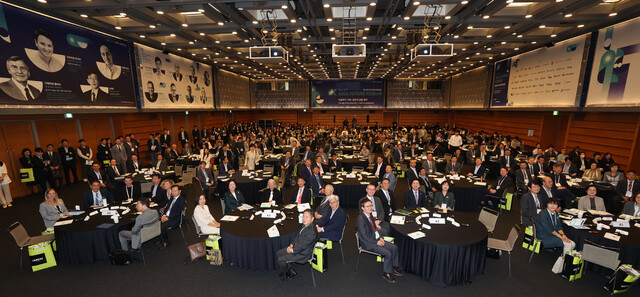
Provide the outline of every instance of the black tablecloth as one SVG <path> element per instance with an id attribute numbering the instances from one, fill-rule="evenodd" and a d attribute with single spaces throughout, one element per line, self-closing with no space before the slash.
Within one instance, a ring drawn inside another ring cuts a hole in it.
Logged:
<path id="1" fill-rule="evenodd" d="M 301 227 L 298 220 L 298 215 L 297 208 L 291 211 L 287 210 L 285 211 L 287 218 L 282 224 L 276 225 L 281 236 L 270 238 L 268 236 L 267 229 L 273 226 L 274 219 L 265 219 L 255 216 L 254 220 L 243 219 L 243 217 L 249 217 L 257 210 L 249 211 L 234 210 L 230 215 L 239 216 L 241 217 L 233 222 L 221 222 L 222 250 L 224 261 L 232 263 L 237 266 L 247 269 L 256 270 L 274 270 L 278 268 L 276 252 L 281 249 L 287 247 L 294 239 Z M 279 214 L 277 218 L 282 218 Z"/>
<path id="2" fill-rule="evenodd" d="M 177 158 L 176 160 L 176 164 L 178 165 L 189 166 L 198 167 L 201 161 L 199 158 L 193 158 L 190 157 L 186 158 Z"/>
<path id="3" fill-rule="evenodd" d="M 84 221 L 85 217 L 90 211 L 72 218 L 76 221 L 68 225 L 55 227 L 55 236 L 57 247 L 58 262 L 62 264 L 91 264 L 101 260 L 109 260 L 109 253 L 116 250 L 120 250 L 121 248 L 118 236 L 119 231 L 131 228 L 135 222 L 135 209 L 132 209 L 130 213 L 120 217 L 119 223 L 105 229 L 99 229 L 96 227 L 104 223 L 114 224 L 113 220 L 108 216 L 102 216 L 99 212 L 88 221 Z M 120 214 L 124 210 L 117 210 Z"/>
<path id="4" fill-rule="evenodd" d="M 612 227 L 608 230 L 603 228 L 602 230 L 598 231 L 594 226 L 589 230 L 585 230 L 575 229 L 563 223 L 563 231 L 568 237 L 576 243 L 576 250 L 581 250 L 585 239 L 597 244 L 609 247 L 620 248 L 620 254 L 619 259 L 622 264 L 632 264 L 635 268 L 640 267 L 640 228 L 634 227 L 634 223 L 640 223 L 640 221 L 630 221 L 631 228 L 618 228 Z M 624 230 L 629 232 L 629 235 L 621 235 L 620 241 L 614 241 L 603 237 L 606 232 L 614 233 L 616 229 Z M 591 223 L 591 217 L 589 216 L 585 224 Z M 607 224 L 610 222 L 602 222 Z"/>
<path id="5" fill-rule="evenodd" d="M 371 183 L 372 182 L 377 182 L 377 179 L 372 178 L 370 179 L 365 176 L 361 179 L 355 178 L 345 178 L 342 174 L 340 177 L 344 179 L 340 181 L 335 174 L 330 180 L 324 179 L 325 184 L 332 184 L 334 188 L 334 194 L 340 198 L 340 205 L 343 207 L 353 207 L 358 208 L 358 204 L 359 200 L 366 195 L 366 184 L 360 184 L 363 182 Z M 338 184 L 334 184 L 339 181 L 340 183 Z"/>
<path id="6" fill-rule="evenodd" d="M 356 158 L 340 158 L 341 164 L 342 162 L 342 167 L 343 171 L 352 171 L 353 167 L 357 166 L 361 167 L 365 169 L 368 167 L 368 160 L 364 160 Z"/>
<path id="7" fill-rule="evenodd" d="M 472 282 L 476 276 L 484 272 L 487 244 L 487 228 L 478 221 L 479 212 L 455 212 L 451 211 L 446 214 L 442 214 L 442 219 L 451 216 L 462 226 L 456 228 L 448 221 L 443 225 L 430 224 L 431 230 L 425 229 L 421 230 L 427 236 L 414 240 L 406 234 L 420 230 L 413 219 L 404 225 L 391 224 L 391 233 L 395 238 L 395 243 L 398 247 L 399 261 L 401 268 L 405 271 L 419 275 L 424 280 L 434 285 L 442 287 L 468 284 Z M 428 223 L 428 218 L 422 218 L 421 223 Z M 414 218 L 417 214 L 411 214 L 410 218 Z M 429 215 L 433 216 L 434 208 Z"/>
<path id="8" fill-rule="evenodd" d="M 269 175 L 265 176 L 263 172 L 255 173 L 252 175 L 263 180 L 257 180 L 252 177 L 246 176 L 242 176 L 241 171 L 236 171 L 231 178 L 231 179 L 235 180 L 237 188 L 242 194 L 244 198 L 246 204 L 253 205 L 259 203 L 260 200 L 259 191 L 267 186 L 267 182 L 273 176 Z M 219 178 L 218 181 L 217 191 L 222 195 L 228 191 L 228 180 L 223 181 L 224 178 Z"/>
<path id="9" fill-rule="evenodd" d="M 488 193 L 487 186 L 476 185 L 472 182 L 470 182 L 465 178 L 461 177 L 461 180 L 450 180 L 450 182 L 453 182 L 450 189 L 454 194 L 455 198 L 455 211 L 477 211 L 481 209 L 480 203 L 485 200 Z M 431 178 L 430 181 L 437 184 L 437 181 Z"/>
<path id="10" fill-rule="evenodd" d="M 257 165 L 256 169 L 264 169 L 264 165 L 268 165 L 266 164 L 273 165 L 274 167 L 274 172 L 275 174 L 279 174 L 281 169 L 280 168 L 279 163 L 280 159 L 278 158 L 272 157 L 268 157 L 266 158 L 262 158 L 259 162 L 258 167 Z"/>

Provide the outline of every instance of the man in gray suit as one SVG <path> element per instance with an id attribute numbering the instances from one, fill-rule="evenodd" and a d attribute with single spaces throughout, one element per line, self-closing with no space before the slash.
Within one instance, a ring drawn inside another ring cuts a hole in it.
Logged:
<path id="1" fill-rule="evenodd" d="M 120 174 L 124 174 L 127 173 L 125 164 L 126 164 L 127 156 L 126 149 L 119 138 L 115 138 L 115 144 L 112 146 L 111 151 L 112 158 L 116 160 L 117 164 L 121 164 L 123 172 Z"/>
<path id="2" fill-rule="evenodd" d="M 6 65 L 8 72 L 11 76 L 10 80 L 0 83 L 0 90 L 14 99 L 22 101 L 31 102 L 35 100 L 42 92 L 27 82 L 30 75 L 29 67 L 21 57 L 17 56 L 13 56 L 7 59 Z"/>
<path id="3" fill-rule="evenodd" d="M 136 210 L 142 213 L 136 217 L 135 223 L 131 231 L 127 230 L 123 230 L 119 232 L 119 239 L 121 246 L 122 250 L 128 251 L 129 249 L 128 241 L 131 241 L 131 245 L 135 250 L 139 247 L 141 239 L 141 229 L 158 221 L 158 212 L 149 208 L 150 202 L 146 197 L 143 197 L 138 200 L 136 204 Z"/>
<path id="4" fill-rule="evenodd" d="M 390 227 L 388 223 L 384 220 L 385 216 L 385 211 L 384 206 L 381 201 L 379 197 L 375 196 L 376 191 L 376 187 L 373 183 L 366 186 L 366 194 L 365 198 L 371 201 L 373 205 L 373 209 L 371 214 L 376 224 L 380 227 L 378 231 L 383 236 L 387 236 L 389 233 Z"/>
<path id="5" fill-rule="evenodd" d="M 196 174 L 197 178 L 200 183 L 201 187 L 206 198 L 209 198 L 209 192 L 215 188 L 214 184 L 215 184 L 214 176 L 212 175 L 211 171 L 207 168 L 206 167 L 206 163 L 205 161 L 201 161 L 200 163 Z"/>
<path id="6" fill-rule="evenodd" d="M 460 174 L 462 166 L 463 165 L 459 163 L 456 156 L 452 156 L 449 163 L 446 165 L 445 172 L 447 174 Z"/>
<path id="7" fill-rule="evenodd" d="M 310 257 L 314 250 L 314 247 L 318 237 L 317 230 L 314 225 L 314 216 L 311 209 L 308 209 L 303 212 L 303 216 L 302 220 L 303 224 L 302 228 L 288 247 L 277 251 L 277 260 L 280 270 L 279 276 L 283 278 L 283 280 L 288 280 L 293 278 L 298 274 L 293 270 L 292 263 L 294 262 L 303 261 L 309 257 Z"/>

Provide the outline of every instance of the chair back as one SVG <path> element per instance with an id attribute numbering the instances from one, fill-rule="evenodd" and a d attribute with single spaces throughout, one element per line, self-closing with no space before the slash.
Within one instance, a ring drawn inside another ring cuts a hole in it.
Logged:
<path id="1" fill-rule="evenodd" d="M 353 166 L 352 169 L 353 172 L 360 172 L 364 171 L 364 167 L 360 166 Z"/>
<path id="2" fill-rule="evenodd" d="M 24 247 L 27 242 L 28 242 L 30 237 L 27 232 L 25 228 L 22 226 L 20 222 L 16 221 L 16 222 L 9 226 L 7 230 L 9 231 L 9 232 L 13 237 L 19 247 Z"/>
<path id="3" fill-rule="evenodd" d="M 359 251 L 363 251 L 363 250 L 360 245 L 359 242 L 359 236 L 357 231 L 355 232 L 356 244 Z"/>
<path id="4" fill-rule="evenodd" d="M 182 176 L 183 172 L 183 165 L 176 165 L 175 168 L 175 175 L 178 176 Z"/>
<path id="5" fill-rule="evenodd" d="M 407 164 L 404 163 L 400 163 L 400 169 L 404 172 L 408 170 L 408 168 Z M 400 161 L 402 162 L 402 160 Z"/>
<path id="6" fill-rule="evenodd" d="M 222 212 L 224 214 L 226 206 L 225 207 L 225 203 L 224 198 L 221 198 L 220 201 Z"/>
<path id="7" fill-rule="evenodd" d="M 346 228 L 346 226 L 348 222 L 349 218 L 348 214 L 346 214 L 345 221 L 345 225 L 344 223 L 341 235 L 339 242 L 343 242 L 342 241 L 344 237 L 344 232 Z"/>
<path id="8" fill-rule="evenodd" d="M 266 172 L 271 172 L 269 173 L 274 174 L 274 165 L 270 164 L 266 164 L 263 166 L 263 170 Z"/>
<path id="9" fill-rule="evenodd" d="M 141 236 L 140 245 L 140 247 L 143 243 L 148 241 L 156 237 L 160 236 L 161 232 L 161 222 L 162 221 L 158 220 L 153 223 L 148 225 L 143 226 L 140 231 Z"/>
<path id="10" fill-rule="evenodd" d="M 195 216 L 192 216 L 192 220 L 194 224 L 197 235 L 199 236 L 203 235 L 199 225 L 197 223 Z"/>
<path id="11" fill-rule="evenodd" d="M 588 240 L 584 240 L 583 244 L 582 257 L 583 260 L 614 270 L 616 270 L 619 264 L 619 249 L 608 247 L 602 246 L 594 243 Z"/>
<path id="12" fill-rule="evenodd" d="M 488 232 L 492 232 L 495 228 L 496 222 L 498 217 L 498 213 L 488 208 L 484 207 L 483 208 L 480 213 L 478 220 L 485 225 L 488 231 Z"/>
<path id="13" fill-rule="evenodd" d="M 152 182 L 143 182 L 145 183 L 140 183 L 141 191 L 143 194 L 146 193 L 150 193 L 152 188 L 153 184 Z"/>
<path id="14" fill-rule="evenodd" d="M 507 245 L 509 249 L 509 251 L 512 251 L 519 236 L 521 230 L 519 226 L 517 225 L 515 225 L 511 230 L 507 239 Z"/>

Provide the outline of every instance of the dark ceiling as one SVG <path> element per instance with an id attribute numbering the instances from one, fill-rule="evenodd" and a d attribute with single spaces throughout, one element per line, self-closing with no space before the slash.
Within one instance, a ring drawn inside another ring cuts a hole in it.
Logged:
<path id="1" fill-rule="evenodd" d="M 407 0 L 320 0 L 274 1 L 220 0 L 215 1 L 169 0 L 19 0 L 10 2 L 137 42 L 213 64 L 217 67 L 256 79 L 387 78 L 427 78 L 438 79 L 487 64 L 499 59 L 592 31 L 619 22 L 640 16 L 640 0 L 472 0 L 468 1 L 452 0 L 411 1 Z M 440 61 L 411 63 L 409 54 L 410 48 L 420 41 L 454 44 L 454 56 Z M 289 64 L 260 64 L 249 59 L 249 46 L 273 45 L 284 45 L 290 52 Z M 367 57 L 364 63 L 334 63 L 331 57 L 331 45 L 344 43 L 367 44 Z"/>

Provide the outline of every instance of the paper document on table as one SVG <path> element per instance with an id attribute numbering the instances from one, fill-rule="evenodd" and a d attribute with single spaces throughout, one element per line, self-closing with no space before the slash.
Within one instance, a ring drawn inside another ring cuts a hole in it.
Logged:
<path id="1" fill-rule="evenodd" d="M 297 204 L 298 212 L 302 212 L 307 209 L 310 209 L 311 208 L 309 203 L 302 203 L 298 205 Z"/>
<path id="2" fill-rule="evenodd" d="M 612 216 L 612 214 L 605 211 L 589 210 L 588 210 L 591 214 L 595 215 L 604 216 Z"/>
<path id="3" fill-rule="evenodd" d="M 241 208 L 244 210 L 250 210 L 254 208 L 253 206 L 246 204 L 242 204 Z"/>
<path id="4" fill-rule="evenodd" d="M 222 221 L 232 222 L 237 220 L 240 217 L 238 216 L 226 215 L 222 217 L 221 220 Z"/>
<path id="5" fill-rule="evenodd" d="M 79 215 L 84 213 L 84 211 L 69 211 L 68 214 L 72 216 Z"/>
<path id="6" fill-rule="evenodd" d="M 276 226 L 277 225 L 274 225 L 268 229 L 267 232 L 270 238 L 271 237 L 276 237 L 280 236 L 279 231 Z"/>
<path id="7" fill-rule="evenodd" d="M 417 232 L 413 232 L 408 234 L 407 235 L 413 239 L 418 239 L 424 237 L 425 237 L 425 233 L 424 233 L 420 231 L 415 231 Z"/>
<path id="8" fill-rule="evenodd" d="M 390 222 L 391 224 L 404 225 L 405 221 L 405 216 L 396 215 L 392 215 Z"/>
<path id="9" fill-rule="evenodd" d="M 260 204 L 260 208 L 270 208 L 271 206 L 271 202 L 264 202 Z"/>
<path id="10" fill-rule="evenodd" d="M 66 220 L 62 221 L 58 221 L 53 225 L 56 226 L 61 226 L 70 224 L 74 221 L 72 220 Z"/>
<path id="11" fill-rule="evenodd" d="M 481 186 L 485 186 L 488 184 L 485 182 L 475 182 L 472 184 Z"/>
<path id="12" fill-rule="evenodd" d="M 292 209 L 298 206 L 295 204 L 289 204 L 285 206 L 285 209 Z"/>
<path id="13" fill-rule="evenodd" d="M 620 236 L 609 232 L 606 232 L 604 236 L 604 237 L 615 241 L 619 241 L 620 240 Z"/>

